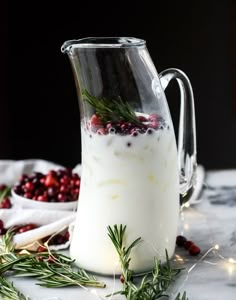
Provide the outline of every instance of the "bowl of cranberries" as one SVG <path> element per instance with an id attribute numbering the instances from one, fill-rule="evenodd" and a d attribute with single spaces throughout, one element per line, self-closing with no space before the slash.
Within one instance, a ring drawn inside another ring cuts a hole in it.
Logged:
<path id="1" fill-rule="evenodd" d="M 79 174 L 73 172 L 69 169 L 60 169 L 56 170 L 51 170 L 44 174 L 40 172 L 34 172 L 30 174 L 22 174 L 18 182 L 14 184 L 11 191 L 12 197 L 12 202 L 24 208 L 32 208 L 58 210 L 75 210 L 77 206 L 80 188 L 80 178 Z"/>

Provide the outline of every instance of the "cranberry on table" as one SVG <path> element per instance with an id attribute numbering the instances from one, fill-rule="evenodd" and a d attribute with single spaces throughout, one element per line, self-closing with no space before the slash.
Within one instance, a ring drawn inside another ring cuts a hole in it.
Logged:
<path id="1" fill-rule="evenodd" d="M 193 245 L 195 244 L 191 241 L 189 240 L 184 243 L 184 248 L 187 250 Z"/>
<path id="2" fill-rule="evenodd" d="M 193 244 L 192 244 L 189 248 L 188 250 L 190 255 L 194 256 L 199 254 L 201 251 L 199 247 L 197 245 Z"/>
<path id="3" fill-rule="evenodd" d="M 185 245 L 183 244 L 187 241 L 186 237 L 182 236 L 183 235 L 178 235 L 176 239 L 176 244 L 181 247 Z"/>
<path id="4" fill-rule="evenodd" d="M 187 240 L 187 238 L 181 235 L 178 235 L 176 239 L 176 245 L 180 246 L 178 247 L 182 247 L 187 250 L 188 250 L 188 253 L 193 256 L 194 256 L 198 255 L 201 251 L 201 250 L 193 241 L 189 240 Z"/>
<path id="5" fill-rule="evenodd" d="M 0 210 L 2 208 L 3 209 L 7 209 L 11 208 L 12 204 L 11 206 L 11 202 L 9 198 L 7 197 L 6 197 L 2 199 L 0 203 Z"/>
<path id="6" fill-rule="evenodd" d="M 19 227 L 18 226 L 17 233 L 23 233 L 34 229 L 38 227 L 36 224 L 30 223 L 29 224 Z"/>

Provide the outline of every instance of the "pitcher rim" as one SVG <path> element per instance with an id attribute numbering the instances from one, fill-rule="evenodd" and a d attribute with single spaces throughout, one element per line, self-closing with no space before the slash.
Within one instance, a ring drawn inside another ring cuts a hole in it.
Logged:
<path id="1" fill-rule="evenodd" d="M 138 47 L 146 45 L 146 41 L 142 39 L 133 37 L 85 37 L 85 38 L 69 40 L 64 42 L 61 48 L 61 50 L 64 54 L 73 48 L 81 49 L 79 48 L 121 48 Z"/>

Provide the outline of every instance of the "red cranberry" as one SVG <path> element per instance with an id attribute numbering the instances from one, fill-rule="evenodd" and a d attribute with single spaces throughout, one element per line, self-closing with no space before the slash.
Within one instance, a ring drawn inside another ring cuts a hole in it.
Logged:
<path id="1" fill-rule="evenodd" d="M 65 185 L 69 183 L 70 179 L 68 175 L 64 175 L 60 180 L 60 183 Z"/>
<path id="2" fill-rule="evenodd" d="M 46 175 L 46 176 L 44 184 L 46 187 L 53 186 L 58 186 L 59 184 L 56 178 L 54 177 L 50 174 Z"/>
<path id="3" fill-rule="evenodd" d="M 181 247 L 185 245 L 183 244 L 187 241 L 186 237 L 182 236 L 183 235 L 178 235 L 176 239 L 176 244 Z"/>
<path id="4" fill-rule="evenodd" d="M 47 263 L 54 263 L 55 261 L 54 257 L 51 255 L 49 256 L 47 261 L 49 262 Z"/>
<path id="5" fill-rule="evenodd" d="M 72 175 L 72 179 L 79 179 L 79 175 L 77 173 L 73 173 Z"/>
<path id="6" fill-rule="evenodd" d="M 56 196 L 57 192 L 58 192 L 58 188 L 56 187 L 49 187 L 47 190 L 47 194 L 49 197 L 53 197 Z"/>
<path id="7" fill-rule="evenodd" d="M 33 194 L 33 195 L 37 197 L 44 194 L 45 189 L 43 188 L 45 187 L 41 187 L 37 189 L 36 189 Z"/>
<path id="8" fill-rule="evenodd" d="M 158 128 L 159 124 L 160 123 L 156 120 L 152 121 L 151 124 L 150 122 L 148 126 L 151 128 L 156 129 Z"/>
<path id="9" fill-rule="evenodd" d="M 198 255 L 201 251 L 199 247 L 194 244 L 193 245 L 192 244 L 188 250 L 190 255 L 194 256 Z"/>
<path id="10" fill-rule="evenodd" d="M 47 251 L 47 248 L 44 246 L 39 246 L 37 249 L 38 254 L 39 252 L 43 252 Z"/>
<path id="11" fill-rule="evenodd" d="M 2 191 L 6 189 L 8 187 L 4 184 L 0 184 L 0 191 Z"/>
<path id="12" fill-rule="evenodd" d="M 67 185 L 61 185 L 59 191 L 62 193 L 64 193 L 68 192 L 69 188 Z"/>
<path id="13" fill-rule="evenodd" d="M 50 170 L 48 173 L 48 175 L 50 175 L 55 178 L 57 177 L 57 172 L 54 170 Z"/>
<path id="14" fill-rule="evenodd" d="M 121 283 L 124 283 L 125 281 L 125 279 L 123 275 L 120 275 L 120 279 Z"/>
<path id="15" fill-rule="evenodd" d="M 96 126 L 95 127 L 103 125 L 102 124 L 102 123 L 99 117 L 95 114 L 91 117 L 91 118 L 90 122 L 92 126 Z"/>
<path id="16" fill-rule="evenodd" d="M 17 232 L 19 233 L 23 233 L 27 231 L 29 231 L 33 229 L 37 228 L 37 226 L 35 224 L 31 223 L 29 224 L 28 224 L 19 228 L 18 228 Z"/>
<path id="17" fill-rule="evenodd" d="M 153 121 L 157 121 L 159 117 L 156 113 L 153 113 L 149 115 L 148 120 L 152 122 Z"/>
<path id="18" fill-rule="evenodd" d="M 4 228 L 4 224 L 2 220 L 0 218 L 0 229 Z"/>
<path id="19" fill-rule="evenodd" d="M 23 192 L 22 189 L 21 183 L 17 183 L 13 188 L 14 192 L 17 194 L 22 195 Z"/>
<path id="20" fill-rule="evenodd" d="M 80 187 L 80 179 L 77 179 L 75 182 L 75 186 Z"/>
<path id="21" fill-rule="evenodd" d="M 72 200 L 77 200 L 79 193 L 80 190 L 77 188 L 72 190 L 71 189 L 71 193 L 70 191 L 72 198 Z"/>
<path id="22" fill-rule="evenodd" d="M 97 130 L 97 134 L 100 135 L 106 135 L 107 133 L 106 129 L 105 128 L 101 128 Z"/>
<path id="23" fill-rule="evenodd" d="M 28 176 L 26 174 L 22 174 L 19 180 L 21 183 L 27 183 L 25 182 L 29 181 Z"/>
<path id="24" fill-rule="evenodd" d="M 26 194 L 25 192 L 23 196 L 28 199 L 31 199 L 32 198 L 32 194 L 30 192 L 26 192 Z"/>
<path id="25" fill-rule="evenodd" d="M 41 262 L 45 261 L 44 260 L 44 257 L 40 256 L 37 256 L 36 259 Z"/>
<path id="26" fill-rule="evenodd" d="M 141 122 L 147 122 L 147 118 L 143 116 L 138 116 L 138 120 Z"/>
<path id="27" fill-rule="evenodd" d="M 61 202 L 66 202 L 66 195 L 62 193 L 59 193 L 57 196 L 58 201 Z"/>
<path id="28" fill-rule="evenodd" d="M 40 183 L 44 185 L 45 181 L 45 179 L 47 178 L 43 177 L 41 178 L 40 179 Z"/>
<path id="29" fill-rule="evenodd" d="M 76 180 L 72 179 L 70 181 L 70 186 L 73 187 L 75 186 Z"/>
<path id="30" fill-rule="evenodd" d="M 58 234 L 54 236 L 50 239 L 49 244 L 50 245 L 60 245 L 65 243 L 66 241 L 65 236 L 61 235 L 62 234 Z"/>
<path id="31" fill-rule="evenodd" d="M 8 231 L 4 228 L 0 228 L 0 236 L 6 234 L 6 231 Z"/>
<path id="32" fill-rule="evenodd" d="M 184 244 L 184 248 L 187 250 L 193 245 L 195 244 L 191 241 L 189 240 L 187 240 Z"/>
<path id="33" fill-rule="evenodd" d="M 48 199 L 47 198 L 45 195 L 39 195 L 37 198 L 37 200 L 43 202 L 47 202 Z"/>
<path id="34" fill-rule="evenodd" d="M 70 235 L 69 231 L 66 231 L 64 235 L 65 240 L 68 241 L 70 237 Z"/>
<path id="35" fill-rule="evenodd" d="M 9 198 L 7 197 L 6 197 L 2 199 L 0 203 L 0 208 L 4 209 L 8 209 L 11 208 L 11 203 Z"/>

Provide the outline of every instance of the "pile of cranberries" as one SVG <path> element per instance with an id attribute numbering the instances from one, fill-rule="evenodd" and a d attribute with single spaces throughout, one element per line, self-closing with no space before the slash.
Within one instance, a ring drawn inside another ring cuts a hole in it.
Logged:
<path id="1" fill-rule="evenodd" d="M 91 131 L 100 135 L 105 135 L 109 133 L 114 133 L 122 135 L 130 135 L 135 136 L 140 133 L 143 134 L 147 132 L 151 134 L 153 130 L 162 129 L 166 126 L 164 121 L 163 118 L 158 115 L 153 113 L 148 116 L 137 116 L 137 122 L 128 122 L 121 120 L 122 121 L 106 122 L 102 122 L 102 121 L 97 114 L 92 115 L 92 116 L 89 122 L 87 122 L 86 128 Z"/>
<path id="2" fill-rule="evenodd" d="M 201 250 L 193 241 L 187 240 L 187 238 L 181 235 L 178 235 L 176 239 L 176 243 L 179 247 L 183 247 L 188 251 L 190 255 L 194 256 L 198 255 L 201 251 Z"/>
<path id="3" fill-rule="evenodd" d="M 73 172 L 69 169 L 59 169 L 58 171 L 50 170 L 47 174 L 43 174 L 39 172 L 35 172 L 29 175 L 23 174 L 20 179 L 13 187 L 15 193 L 28 199 L 44 202 L 67 202 L 79 200 L 78 199 L 80 188 L 80 178 L 78 174 Z"/>

